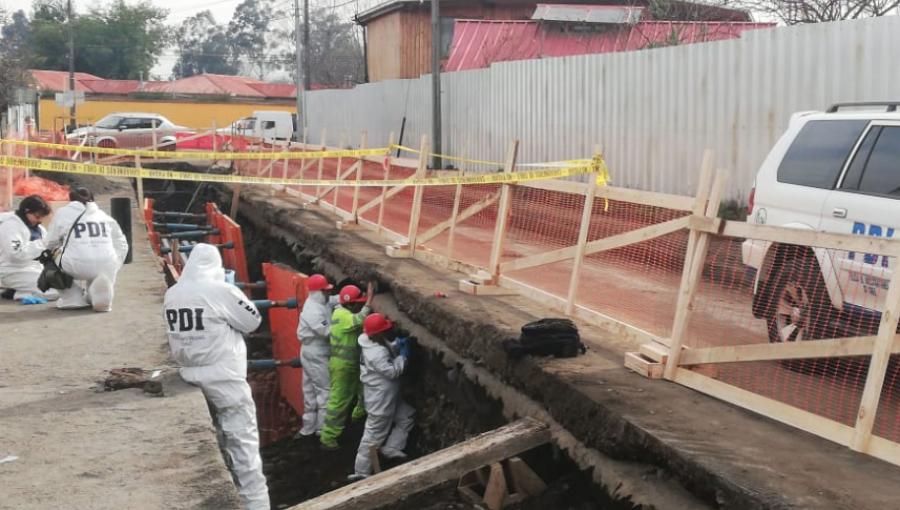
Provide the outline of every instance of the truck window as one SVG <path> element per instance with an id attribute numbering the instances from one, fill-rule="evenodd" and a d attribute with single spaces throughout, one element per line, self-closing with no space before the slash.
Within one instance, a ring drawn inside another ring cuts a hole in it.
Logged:
<path id="1" fill-rule="evenodd" d="M 841 120 L 837 121 L 809 121 L 800 131 L 785 155 L 778 169 L 777 178 L 779 182 L 826 189 L 832 189 L 850 153 L 868 122 L 864 120 Z"/>
<path id="2" fill-rule="evenodd" d="M 893 198 L 900 198 L 900 126 L 884 126 L 872 149 L 859 184 L 859 191 L 863 193 L 891 196 Z"/>

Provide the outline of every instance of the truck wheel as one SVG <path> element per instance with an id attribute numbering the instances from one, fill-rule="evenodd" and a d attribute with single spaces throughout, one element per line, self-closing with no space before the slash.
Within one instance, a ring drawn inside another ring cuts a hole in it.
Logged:
<path id="1" fill-rule="evenodd" d="M 103 148 L 116 148 L 116 144 L 114 140 L 109 139 L 105 139 L 100 141 L 97 145 L 98 147 Z"/>
<path id="2" fill-rule="evenodd" d="M 774 276 L 769 295 L 769 303 L 763 304 L 767 309 L 768 336 L 771 343 L 814 340 L 827 338 L 830 321 L 830 304 L 827 291 L 815 260 L 805 259 L 794 259 L 786 262 L 779 268 Z"/>

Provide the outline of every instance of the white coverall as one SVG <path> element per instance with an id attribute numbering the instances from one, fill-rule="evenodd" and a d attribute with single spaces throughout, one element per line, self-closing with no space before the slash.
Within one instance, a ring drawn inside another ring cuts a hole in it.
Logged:
<path id="1" fill-rule="evenodd" d="M 403 401 L 401 395 L 400 379 L 406 364 L 406 357 L 394 354 L 398 349 L 395 343 L 389 348 L 373 341 L 367 335 L 361 334 L 358 341 L 362 351 L 361 375 L 360 379 L 364 385 L 364 397 L 368 414 L 363 435 L 355 461 L 355 474 L 364 476 L 371 475 L 373 471 L 369 445 L 383 446 L 382 453 L 388 457 L 397 456 L 406 446 L 408 435 L 414 424 L 414 409 Z"/>
<path id="2" fill-rule="evenodd" d="M 62 270 L 76 280 L 71 288 L 60 291 L 60 298 L 56 308 L 81 308 L 92 306 L 97 311 L 111 311 L 114 294 L 114 287 L 118 271 L 122 267 L 128 251 L 127 241 L 117 222 L 99 208 L 95 202 L 84 203 L 73 201 L 56 211 L 50 226 L 47 247 L 53 250 L 58 249 L 62 250 L 56 259 Z M 77 218 L 78 222 L 69 236 L 69 232 Z M 85 281 L 86 289 L 82 287 L 78 281 Z M 64 244 L 68 235 L 68 244 Z"/>
<path id="3" fill-rule="evenodd" d="M 261 317 L 253 302 L 233 285 L 226 283 L 220 254 L 217 248 L 207 244 L 198 244 L 193 249 L 179 281 L 166 292 L 164 303 L 164 316 L 167 326 L 169 344 L 174 358 L 181 367 L 180 374 L 186 382 L 200 387 L 216 413 L 219 427 L 224 438 L 223 444 L 237 488 L 247 510 L 270 510 L 267 482 L 262 470 L 255 405 L 247 379 L 247 350 L 242 334 L 254 331 L 261 324 Z"/>
<path id="4" fill-rule="evenodd" d="M 41 297 L 48 300 L 54 300 L 58 298 L 58 292 L 54 289 L 50 289 L 45 293 L 40 291 L 37 286 L 37 281 L 43 267 L 37 259 L 46 248 L 44 242 L 47 238 L 47 230 L 42 226 L 38 226 L 42 236 L 41 240 L 31 240 L 31 232 L 19 216 L 14 213 L 0 213 L 0 288 L 15 289 L 14 299 L 19 300 L 31 296 Z"/>
<path id="5" fill-rule="evenodd" d="M 327 299 L 322 291 L 311 291 L 302 309 L 297 331 L 297 336 L 302 345 L 300 354 L 303 371 L 303 383 L 304 404 L 303 427 L 299 434 L 307 436 L 322 430 L 324 423 L 330 388 L 330 378 L 328 365 L 331 352 L 330 341 L 331 317 L 339 301 L 338 295 Z"/>

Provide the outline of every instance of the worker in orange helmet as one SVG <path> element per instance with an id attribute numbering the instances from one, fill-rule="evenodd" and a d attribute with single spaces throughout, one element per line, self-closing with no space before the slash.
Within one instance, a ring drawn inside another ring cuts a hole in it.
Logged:
<path id="1" fill-rule="evenodd" d="M 330 338 L 332 313 L 338 304 L 338 296 L 330 296 L 333 287 L 322 274 L 313 274 L 307 282 L 308 295 L 301 312 L 296 336 L 302 345 L 300 357 L 303 368 L 303 384 L 304 403 L 303 426 L 295 437 L 320 434 L 323 428 L 330 389 L 329 360 L 331 355 Z"/>
<path id="2" fill-rule="evenodd" d="M 370 446 L 380 447 L 380 454 L 389 459 L 404 459 L 408 456 L 402 451 L 406 446 L 408 435 L 414 424 L 414 409 L 403 401 L 401 394 L 400 378 L 406 366 L 409 353 L 408 338 L 398 338 L 393 342 L 389 342 L 387 334 L 393 327 L 393 323 L 381 314 L 375 313 L 366 318 L 363 325 L 363 333 L 358 340 L 362 353 L 360 378 L 364 386 L 364 394 L 368 415 L 363 436 L 360 443 L 355 461 L 355 473 L 349 476 L 347 480 L 354 481 L 363 479 L 371 475 L 373 470 Z"/>
<path id="3" fill-rule="evenodd" d="M 363 400 L 362 387 L 360 380 L 360 352 L 357 340 L 363 328 L 363 321 L 371 312 L 371 303 L 373 296 L 373 285 L 369 283 L 365 294 L 355 285 L 344 286 L 339 293 L 339 304 L 332 316 L 330 336 L 331 355 L 329 361 L 330 391 L 324 424 L 321 435 L 321 447 L 326 450 L 339 450 L 339 439 L 345 427 L 348 412 L 355 399 L 356 403 L 351 416 L 354 421 L 362 419 L 366 413 Z"/>

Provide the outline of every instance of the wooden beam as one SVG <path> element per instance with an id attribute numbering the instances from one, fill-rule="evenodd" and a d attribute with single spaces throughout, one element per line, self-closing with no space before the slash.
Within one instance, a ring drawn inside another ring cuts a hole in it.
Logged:
<path id="1" fill-rule="evenodd" d="M 896 465 L 900 465 L 900 444 L 877 436 L 872 436 L 867 447 L 863 452 L 876 458 Z"/>
<path id="2" fill-rule="evenodd" d="M 665 366 L 661 363 L 650 360 L 635 352 L 626 352 L 624 366 L 646 378 L 653 379 L 662 379 Z"/>
<path id="3" fill-rule="evenodd" d="M 411 250 L 415 250 L 417 243 L 417 236 L 423 196 L 424 190 L 422 186 L 415 186 L 414 195 L 408 233 L 408 243 Z M 430 146 L 426 135 L 422 135 L 420 151 L 419 165 L 415 174 L 416 178 L 425 178 L 427 167 L 427 159 Z"/>
<path id="4" fill-rule="evenodd" d="M 504 184 L 501 189 L 501 194 L 496 221 L 491 254 L 489 261 L 488 271 L 495 275 L 500 275 L 500 265 L 508 220 L 509 209 L 511 200 L 510 196 L 511 190 L 510 185 Z M 517 160 L 519 143 L 518 139 L 510 142 L 504 169 L 504 173 L 510 173 L 515 171 Z"/>
<path id="5" fill-rule="evenodd" d="M 606 186 L 598 189 L 595 193 L 595 197 L 669 209 L 687 211 L 692 211 L 696 197 L 665 194 L 611 186 Z M 589 184 L 555 179 L 550 179 L 541 181 L 532 181 L 517 183 L 518 186 L 555 191 L 564 193 L 585 195 L 589 189 Z"/>
<path id="6" fill-rule="evenodd" d="M 568 290 L 566 307 L 564 313 L 568 316 L 572 314 L 575 304 L 579 287 L 581 272 L 587 247 L 587 239 L 592 221 L 594 199 L 597 187 L 596 182 L 589 186 L 588 192 L 585 195 L 579 233 Z M 598 145 L 595 149 L 595 157 L 602 157 L 602 146 Z"/>
<path id="7" fill-rule="evenodd" d="M 494 193 L 473 204 L 455 218 L 453 216 L 449 219 L 433 227 L 421 235 L 417 239 L 417 244 L 423 244 L 437 236 L 445 230 L 453 226 L 457 222 L 461 222 L 489 207 L 499 199 L 500 193 Z"/>
<path id="8" fill-rule="evenodd" d="M 503 468 L 499 462 L 493 462 L 490 467 L 490 473 L 483 498 L 485 506 L 492 510 L 500 510 L 504 507 L 508 491 L 507 483 Z"/>
<path id="9" fill-rule="evenodd" d="M 451 217 L 447 243 L 445 249 L 445 254 L 448 259 L 452 259 L 454 243 L 455 239 L 456 227 L 459 222 L 458 215 L 463 187 L 462 185 L 457 185 L 455 190 L 454 203 Z M 461 158 L 459 172 L 459 176 L 466 176 L 467 164 L 468 148 L 467 141 L 464 140 L 462 145 Z"/>
<path id="10" fill-rule="evenodd" d="M 665 371 L 665 378 L 671 380 L 677 367 L 688 328 L 694 298 L 698 289 L 710 242 L 710 234 L 703 232 L 691 231 L 689 238 L 688 249 L 677 301 L 675 318 L 672 332 L 669 356 Z M 704 191 L 698 191 L 698 203 L 695 213 L 699 212 L 701 208 L 705 208 L 704 216 L 711 218 L 716 218 L 727 178 L 727 173 L 723 170 L 719 170 L 716 175 L 708 203 L 702 199 Z M 711 163 L 712 158 L 708 150 L 707 155 L 704 159 L 704 174 Z M 692 243 L 694 248 L 691 252 Z"/>
<path id="11" fill-rule="evenodd" d="M 684 351 L 681 356 L 680 365 L 694 365 L 714 363 L 731 363 L 757 361 L 815 358 L 845 357 L 858 356 L 871 356 L 874 350 L 876 336 L 857 337 L 800 342 L 773 343 L 703 348 L 694 348 Z M 900 338 L 894 338 L 891 348 L 891 354 L 900 353 Z"/>
<path id="12" fill-rule="evenodd" d="M 590 242 L 586 244 L 585 253 L 588 255 L 610 250 L 645 241 L 669 234 L 688 227 L 691 218 L 687 216 L 676 219 Z M 525 257 L 501 264 L 500 268 L 501 272 L 506 272 L 529 268 L 561 261 L 574 257 L 577 252 L 577 245 L 536 255 Z"/>
<path id="13" fill-rule="evenodd" d="M 484 296 L 487 295 L 517 295 L 516 291 L 506 288 L 493 285 L 485 285 L 477 284 L 464 279 L 459 281 L 459 291 L 472 295 Z"/>
<path id="14" fill-rule="evenodd" d="M 376 206 L 378 206 L 383 203 L 387 199 L 392 197 L 399 193 L 408 187 L 407 185 L 403 185 L 394 187 L 381 196 L 374 199 L 359 208 L 358 213 L 360 216 Z M 382 210 L 378 213 L 383 217 Z"/>
<path id="15" fill-rule="evenodd" d="M 722 230 L 722 235 L 726 236 L 788 244 L 826 248 L 882 255 L 895 256 L 900 246 L 900 240 L 896 239 L 848 234 L 831 233 L 774 226 L 758 225 L 752 223 L 727 221 Z"/>
<path id="16" fill-rule="evenodd" d="M 357 221 L 359 202 L 360 188 L 358 185 L 354 188 L 354 192 L 351 213 L 352 221 Z M 357 163 L 356 182 L 358 183 L 362 180 L 363 162 L 364 160 L 360 159 Z M 366 148 L 367 138 L 367 132 L 363 132 L 361 136 L 360 150 L 364 150 Z"/>
<path id="17" fill-rule="evenodd" d="M 837 422 L 797 408 L 787 404 L 756 394 L 694 372 L 690 370 L 676 367 L 675 373 L 672 379 L 674 382 L 729 403 L 775 420 L 846 446 L 850 444 L 855 429 Z"/>
<path id="18" fill-rule="evenodd" d="M 900 318 L 900 278 L 896 276 L 891 279 L 885 300 L 885 308 L 882 313 L 879 327 L 861 401 L 859 408 L 854 437 L 851 446 L 853 450 L 864 451 L 868 448 L 884 384 L 890 356 L 893 346 L 897 340 L 896 332 Z M 893 257 L 900 256 L 900 247 L 893 253 Z"/>
<path id="19" fill-rule="evenodd" d="M 384 204 L 387 197 L 387 186 L 383 186 L 381 195 L 378 199 L 379 208 L 376 232 L 378 235 L 382 235 L 384 212 Z M 383 164 L 385 167 L 385 174 L 384 178 L 386 181 L 390 179 L 391 164 L 389 155 L 386 155 Z M 389 135 L 389 140 L 388 147 L 392 147 L 395 135 L 392 130 Z M 362 216 L 366 210 L 368 210 L 367 206 L 376 201 L 372 201 L 358 211 L 358 215 Z"/>
<path id="20" fill-rule="evenodd" d="M 331 509 L 352 510 L 368 510 L 391 503 L 403 496 L 419 493 L 424 490 L 461 477 L 470 471 L 508 458 L 551 441 L 549 427 L 528 417 L 516 422 L 478 436 L 452 447 L 415 460 L 294 506 L 288 510 L 324 510 Z"/>
<path id="21" fill-rule="evenodd" d="M 144 203 L 144 198 L 143 179 L 139 175 L 136 179 L 136 185 L 138 197 L 138 203 Z M 141 156 L 137 155 L 139 156 L 135 156 L 135 167 L 140 173 L 141 167 Z M 10 207 L 12 210 L 12 199 L 10 199 Z M 10 175 L 12 174 L 12 169 L 9 169 Z"/>

